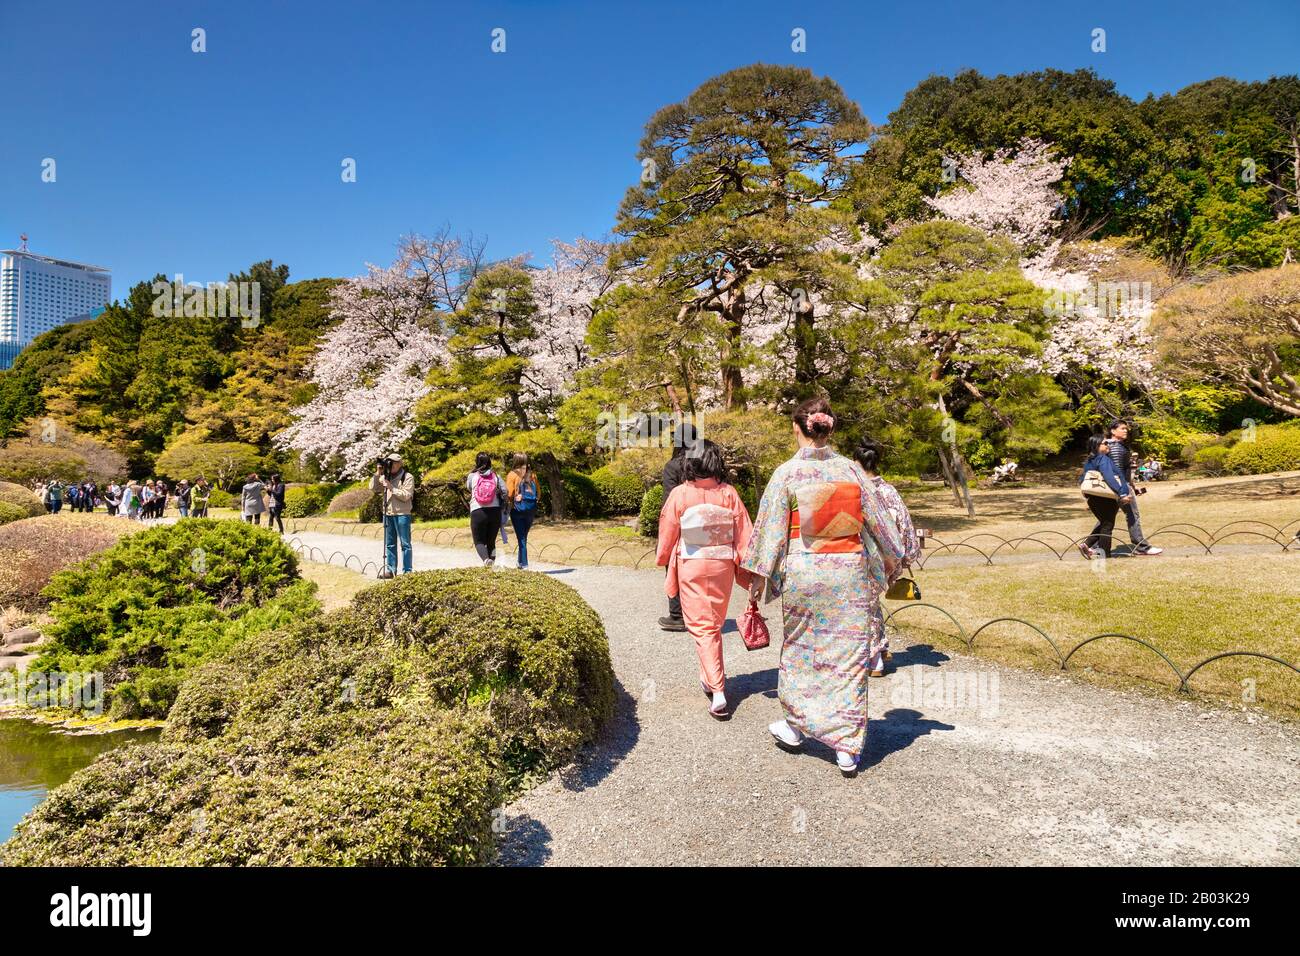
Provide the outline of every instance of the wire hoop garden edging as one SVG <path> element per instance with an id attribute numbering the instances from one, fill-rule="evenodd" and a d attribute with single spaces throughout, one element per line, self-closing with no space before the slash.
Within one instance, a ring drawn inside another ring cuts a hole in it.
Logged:
<path id="1" fill-rule="evenodd" d="M 1091 535 L 1072 538 L 1064 532 L 1054 529 L 1044 529 L 1019 537 L 1007 538 L 992 532 L 978 532 L 959 541 L 947 542 L 934 536 L 928 539 L 935 546 L 924 551 L 913 566 L 920 571 L 933 558 L 965 548 L 983 557 L 985 566 L 993 566 L 995 557 L 1005 549 L 1014 553 L 1027 543 L 1038 544 L 1061 562 Z M 1292 525 L 1300 526 L 1300 517 L 1280 526 L 1256 519 L 1241 519 L 1229 522 L 1212 531 L 1194 523 L 1180 522 L 1158 528 L 1145 536 L 1149 540 L 1162 536 L 1177 536 L 1202 548 L 1207 555 L 1212 554 L 1216 545 L 1238 537 L 1259 538 L 1279 546 L 1283 552 L 1300 552 L 1300 527 L 1291 532 Z M 1041 538 L 1050 535 L 1060 536 L 1068 543 L 1059 550 Z M 998 543 L 990 550 L 970 543 L 978 539 L 991 539 Z M 1121 542 L 1120 535 L 1107 534 L 1113 545 Z M 1250 525 L 1255 527 L 1244 528 L 1239 525 Z"/>
<path id="2" fill-rule="evenodd" d="M 1190 693 L 1189 683 L 1193 675 L 1210 663 L 1229 657 L 1253 657 L 1279 664 L 1300 675 L 1300 666 L 1277 656 L 1257 651 L 1239 650 L 1219 652 L 1203 659 L 1184 671 L 1157 645 L 1141 638 L 1121 632 L 1106 632 L 1085 638 L 1063 653 L 1060 645 L 1044 630 L 1033 623 L 1022 618 L 1002 617 L 987 621 L 971 632 L 947 610 L 937 605 L 923 602 L 908 602 L 890 610 L 883 618 L 883 623 L 888 624 L 901 613 L 916 608 L 931 609 L 943 615 L 957 627 L 959 640 L 974 654 L 975 639 L 987 628 L 1002 623 L 1016 623 L 1031 629 L 1052 647 L 1062 671 L 1068 670 L 1070 659 L 1082 648 L 1097 641 L 1110 638 L 1128 640 L 1148 649 L 1164 661 L 1178 679 L 1177 692 Z"/>

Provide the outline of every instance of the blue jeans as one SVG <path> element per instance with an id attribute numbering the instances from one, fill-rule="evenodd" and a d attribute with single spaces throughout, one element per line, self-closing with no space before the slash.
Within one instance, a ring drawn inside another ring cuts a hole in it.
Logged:
<path id="1" fill-rule="evenodd" d="M 527 549 L 527 536 L 535 517 L 536 507 L 522 511 L 515 508 L 510 511 L 510 519 L 518 541 L 518 556 L 517 567 L 524 568 L 528 566 Z"/>
<path id="2" fill-rule="evenodd" d="M 402 573 L 410 573 L 412 569 L 412 559 L 410 534 L 411 530 L 411 515 L 384 515 L 384 534 L 387 570 L 397 573 L 397 548 L 400 539 L 402 551 Z"/>

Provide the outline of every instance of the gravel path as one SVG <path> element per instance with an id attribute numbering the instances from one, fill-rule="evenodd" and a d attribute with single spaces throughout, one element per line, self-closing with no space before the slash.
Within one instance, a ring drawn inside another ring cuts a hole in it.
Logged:
<path id="1" fill-rule="evenodd" d="M 764 728 L 781 713 L 775 695 L 778 648 L 748 653 L 734 633 L 727 636 L 728 695 L 736 715 L 726 724 L 709 719 L 689 635 L 660 632 L 654 621 L 664 610 L 661 572 L 605 567 L 537 566 L 574 587 L 603 617 L 621 690 L 617 715 L 602 739 L 581 760 L 508 806 L 500 862 L 511 865 L 600 864 L 1300 864 L 1300 728 L 1260 716 L 1090 686 L 1062 676 L 1044 676 L 920 645 L 895 644 L 895 673 L 871 684 L 869 744 L 860 775 L 842 779 L 828 750 L 812 747 L 798 756 L 776 750 Z M 376 542 L 306 531 L 294 536 L 305 544 L 374 558 Z M 474 565 L 473 552 L 416 545 L 416 570 Z M 968 692 L 964 703 L 950 696 L 959 688 Z M 738 593 L 732 616 L 744 609 Z"/>

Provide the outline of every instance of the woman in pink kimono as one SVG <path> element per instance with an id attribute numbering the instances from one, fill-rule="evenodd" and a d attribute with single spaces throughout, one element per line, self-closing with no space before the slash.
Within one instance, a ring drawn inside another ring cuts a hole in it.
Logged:
<path id="1" fill-rule="evenodd" d="M 880 444 L 870 439 L 863 439 L 854 450 L 854 456 L 876 494 L 904 547 L 904 553 L 900 570 L 911 566 L 920 553 L 920 545 L 911 516 L 899 492 L 879 475 L 879 471 L 883 450 Z M 873 640 L 869 664 L 870 676 L 875 678 L 884 677 L 886 663 L 890 660 L 888 633 L 885 626 L 883 613 L 877 599 L 876 612 L 881 620 L 873 630 Z"/>
<path id="2" fill-rule="evenodd" d="M 669 569 L 665 587 L 668 595 L 679 594 L 685 626 L 695 641 L 699 661 L 701 687 L 710 699 L 709 713 L 716 719 L 726 720 L 731 716 L 726 699 L 722 633 L 734 583 L 747 587 L 751 576 L 737 565 L 750 537 L 751 522 L 747 511 L 735 489 L 724 481 L 725 467 L 720 448 L 707 439 L 689 453 L 686 468 L 687 480 L 671 492 L 660 514 L 657 563 Z"/>
<path id="3" fill-rule="evenodd" d="M 770 724 L 769 731 L 782 749 L 798 750 L 806 735 L 833 748 L 842 774 L 853 777 L 866 744 L 869 661 L 874 633 L 880 624 L 879 597 L 899 573 L 905 549 L 878 496 L 859 467 L 827 444 L 836 421 L 825 399 L 809 399 L 794 411 L 793 431 L 799 447 L 795 456 L 776 469 L 763 495 L 742 566 L 753 574 L 751 595 L 782 598 L 784 633 L 777 690 L 785 718 Z"/>

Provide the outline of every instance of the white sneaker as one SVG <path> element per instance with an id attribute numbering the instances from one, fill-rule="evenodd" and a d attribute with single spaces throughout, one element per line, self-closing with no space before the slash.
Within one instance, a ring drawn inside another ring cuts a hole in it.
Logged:
<path id="1" fill-rule="evenodd" d="M 800 748 L 803 741 L 802 734 L 793 728 L 783 719 L 769 724 L 768 730 L 778 745 L 784 749 L 793 750 Z"/>
<path id="2" fill-rule="evenodd" d="M 1148 545 L 1145 549 L 1139 549 L 1134 553 L 1144 556 L 1154 556 L 1163 553 L 1163 548 Z"/>
<path id="3" fill-rule="evenodd" d="M 485 559 L 483 562 L 483 567 L 488 568 L 492 568 L 494 565 L 494 559 Z"/>
<path id="4" fill-rule="evenodd" d="M 715 719 L 723 720 L 727 719 L 731 716 L 729 711 L 725 694 L 721 692 L 714 692 L 711 696 L 711 706 L 709 712 Z"/>
<path id="5" fill-rule="evenodd" d="M 836 763 L 843 775 L 850 777 L 857 773 L 858 767 L 858 758 L 845 752 L 836 751 Z"/>

